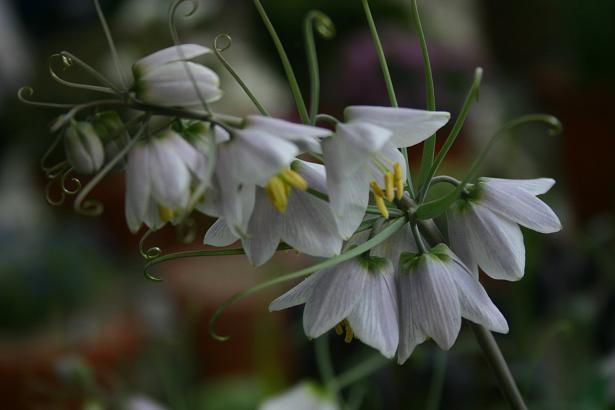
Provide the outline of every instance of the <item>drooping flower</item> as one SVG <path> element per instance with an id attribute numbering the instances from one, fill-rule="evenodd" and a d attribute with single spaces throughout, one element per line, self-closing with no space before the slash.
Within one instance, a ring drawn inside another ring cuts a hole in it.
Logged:
<path id="1" fill-rule="evenodd" d="M 319 386 L 311 382 L 303 382 L 277 396 L 268 399 L 259 406 L 258 410 L 339 410 L 339 407 L 333 398 Z"/>
<path id="2" fill-rule="evenodd" d="M 227 132 L 227 140 L 219 144 L 214 181 L 211 191 L 207 194 L 207 200 L 199 209 L 209 215 L 217 217 L 223 217 L 226 223 L 235 236 L 246 238 L 248 225 L 255 204 L 256 186 L 264 188 L 277 210 L 282 213 L 286 210 L 289 200 L 289 194 L 292 187 L 306 189 L 306 183 L 300 175 L 291 169 L 290 165 L 298 154 L 305 151 L 320 152 L 320 139 L 331 134 L 330 130 L 311 126 L 295 124 L 287 121 L 262 116 L 249 116 L 244 119 L 242 127 L 229 127 L 221 132 Z"/>
<path id="3" fill-rule="evenodd" d="M 295 160 L 289 168 L 301 179 L 296 181 L 299 188 L 293 187 L 290 183 L 281 188 L 288 200 L 283 213 L 276 206 L 276 199 L 272 200 L 265 189 L 260 187 L 256 188 L 254 209 L 247 228 L 246 237 L 242 238 L 242 245 L 252 264 L 260 266 L 272 258 L 281 240 L 298 251 L 314 256 L 329 257 L 339 254 L 343 241 L 337 229 L 330 207 L 326 201 L 301 189 L 307 186 L 326 194 L 326 178 L 324 165 Z M 239 239 L 229 228 L 224 218 L 219 218 L 206 234 L 204 243 L 216 246 L 227 246 Z M 283 173 L 280 178 L 293 178 L 292 174 Z"/>
<path id="4" fill-rule="evenodd" d="M 176 132 L 168 129 L 134 146 L 129 154 L 126 172 L 126 181 L 127 187 L 125 209 L 127 224 L 132 232 L 137 232 L 143 222 L 152 229 L 158 229 L 168 222 L 173 221 L 176 215 L 186 207 L 190 198 L 190 189 L 194 178 L 198 178 L 204 174 L 205 164 L 204 158 L 198 151 Z"/>
<path id="5" fill-rule="evenodd" d="M 350 342 L 354 336 L 364 343 L 378 350 L 387 358 L 393 357 L 397 349 L 399 334 L 397 299 L 393 264 L 385 258 L 373 256 L 361 256 L 317 272 L 308 277 L 296 286 L 272 302 L 269 307 L 269 311 L 276 311 L 299 305 L 305 304 L 303 315 L 303 325 L 306 336 L 315 338 L 334 328 L 339 333 L 346 332 L 345 341 Z"/>
<path id="6" fill-rule="evenodd" d="M 438 244 L 425 254 L 402 253 L 399 264 L 399 324 L 400 328 L 398 358 L 398 363 L 403 364 L 418 345 L 430 337 L 443 349 L 447 350 L 454 344 L 460 329 L 462 317 L 496 332 L 507 333 L 509 328 L 505 319 L 490 299 L 480 283 L 457 256 L 444 244 Z"/>
<path id="7" fill-rule="evenodd" d="M 344 238 L 349 238 L 360 224 L 369 200 L 370 187 L 374 191 L 377 204 L 386 217 L 384 202 L 385 197 L 389 202 L 402 197 L 406 178 L 406 161 L 398 149 L 413 146 L 425 140 L 448 122 L 450 114 L 443 112 L 433 112 L 413 109 L 361 106 L 351 106 L 346 109 L 344 115 L 347 123 L 338 123 L 334 136 L 323 141 L 324 162 L 327 167 L 327 175 L 330 201 L 341 232 Z"/>
<path id="8" fill-rule="evenodd" d="M 137 99 L 144 102 L 158 105 L 189 108 L 201 105 L 201 96 L 207 103 L 219 100 L 223 94 L 219 87 L 219 77 L 214 71 L 205 66 L 187 61 L 212 52 L 208 48 L 193 44 L 187 44 L 179 46 L 174 46 L 161 50 L 143 58 L 133 65 L 134 89 Z"/>
<path id="9" fill-rule="evenodd" d="M 65 133 L 64 138 L 65 153 L 68 162 L 78 174 L 89 175 L 98 171 L 103 165 L 105 156 L 104 147 L 99 136 L 93 126 L 89 122 L 75 122 L 68 127 Z"/>
<path id="10" fill-rule="evenodd" d="M 527 180 L 514 180 L 491 178 L 480 178 L 477 184 L 469 189 L 469 193 L 452 206 L 447 213 L 449 236 L 452 248 L 476 276 L 479 265 L 486 274 L 496 279 L 517 280 L 524 276 L 525 258 L 525 249 L 520 225 L 541 233 L 552 233 L 561 230 L 561 223 L 550 207 L 536 196 L 546 193 L 556 181 L 546 178 Z"/>

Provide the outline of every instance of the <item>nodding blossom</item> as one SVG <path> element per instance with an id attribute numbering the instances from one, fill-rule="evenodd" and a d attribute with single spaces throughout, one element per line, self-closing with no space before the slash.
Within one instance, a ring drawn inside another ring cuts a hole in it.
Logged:
<path id="1" fill-rule="evenodd" d="M 68 162 L 78 174 L 89 175 L 98 171 L 104 163 L 105 157 L 105 150 L 100 138 L 93 126 L 87 122 L 73 122 L 66 130 L 64 137 L 65 154 Z"/>

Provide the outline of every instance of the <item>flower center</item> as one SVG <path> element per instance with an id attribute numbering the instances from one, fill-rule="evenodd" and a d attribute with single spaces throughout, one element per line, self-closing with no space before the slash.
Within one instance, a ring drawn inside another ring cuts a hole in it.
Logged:
<path id="1" fill-rule="evenodd" d="M 174 210 L 170 208 L 161 206 L 159 206 L 158 210 L 161 221 L 165 222 L 165 223 L 170 221 L 174 218 L 175 214 Z"/>
<path id="2" fill-rule="evenodd" d="M 291 169 L 287 169 L 270 178 L 265 187 L 266 192 L 272 204 L 279 213 L 284 213 L 288 204 L 288 199 L 293 187 L 302 191 L 306 191 L 308 188 L 308 182 L 299 174 Z"/>
<path id="3" fill-rule="evenodd" d="M 372 180 L 370 183 L 370 187 L 374 196 L 375 201 L 379 211 L 385 219 L 388 219 L 389 213 L 384 200 L 386 198 L 387 202 L 392 202 L 396 199 L 401 199 L 404 192 L 404 185 L 403 176 L 401 170 L 401 166 L 399 162 L 395 162 L 393 165 L 393 171 L 387 168 L 384 172 L 384 189 L 379 186 L 377 180 Z"/>
<path id="4" fill-rule="evenodd" d="M 353 331 L 348 321 L 349 320 L 344 319 L 343 321 L 336 325 L 335 330 L 337 335 L 340 336 L 345 333 L 344 342 L 349 343 L 353 341 L 354 335 Z"/>

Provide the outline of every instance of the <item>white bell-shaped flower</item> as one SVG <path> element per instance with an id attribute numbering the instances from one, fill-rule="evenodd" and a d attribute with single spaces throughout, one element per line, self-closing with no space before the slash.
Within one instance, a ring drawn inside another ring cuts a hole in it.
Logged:
<path id="1" fill-rule="evenodd" d="M 336 403 L 334 398 L 319 386 L 310 382 L 303 382 L 278 395 L 265 400 L 258 408 L 260 410 L 339 410 L 340 408 Z"/>
<path id="2" fill-rule="evenodd" d="M 161 50 L 138 61 L 133 65 L 134 89 L 137 99 L 147 103 L 165 106 L 182 107 L 198 107 L 201 103 L 201 96 L 207 103 L 219 100 L 222 95 L 219 85 L 220 81 L 218 75 L 208 67 L 188 61 L 199 56 L 211 53 L 211 49 L 193 44 L 186 44 Z"/>
<path id="3" fill-rule="evenodd" d="M 346 109 L 344 115 L 346 123 L 339 123 L 336 127 L 335 136 L 323 141 L 324 160 L 326 165 L 330 200 L 340 231 L 345 238 L 349 238 L 361 222 L 369 201 L 370 187 L 378 192 L 379 198 L 391 201 L 402 196 L 406 180 L 406 163 L 403 156 L 398 149 L 413 146 L 425 140 L 448 122 L 451 114 L 444 112 L 435 112 L 402 108 L 359 106 L 351 106 Z"/>
<path id="4" fill-rule="evenodd" d="M 89 175 L 98 171 L 104 163 L 105 153 L 104 147 L 99 136 L 93 126 L 87 122 L 75 122 L 66 129 L 64 137 L 65 154 L 68 162 L 78 174 Z"/>
<path id="5" fill-rule="evenodd" d="M 479 265 L 485 273 L 493 278 L 513 281 L 523 278 L 525 265 L 525 249 L 520 225 L 541 233 L 552 233 L 561 230 L 561 222 L 549 206 L 536 197 L 545 193 L 556 183 L 553 179 L 543 178 L 528 180 L 515 180 L 491 178 L 480 178 L 477 184 L 470 188 L 469 194 L 455 203 L 447 212 L 449 239 L 453 250 L 476 276 Z"/>

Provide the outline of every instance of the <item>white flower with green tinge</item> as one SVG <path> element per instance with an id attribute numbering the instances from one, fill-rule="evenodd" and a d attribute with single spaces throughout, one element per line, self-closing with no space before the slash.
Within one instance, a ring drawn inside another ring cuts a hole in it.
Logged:
<path id="1" fill-rule="evenodd" d="M 255 204 L 256 186 L 264 188 L 270 201 L 280 213 L 284 213 L 289 203 L 289 195 L 293 188 L 306 190 L 307 182 L 290 167 L 296 156 L 305 151 L 320 153 L 320 139 L 331 134 L 331 131 L 323 128 L 297 124 L 282 120 L 259 116 L 247 116 L 240 127 L 227 127 L 228 139 L 218 145 L 218 151 L 215 174 L 212 190 L 206 194 L 206 201 L 199 209 L 209 215 L 223 218 L 234 235 L 246 239 L 248 226 Z"/>
<path id="2" fill-rule="evenodd" d="M 75 122 L 66 129 L 64 137 L 65 154 L 68 162 L 78 174 L 89 175 L 98 171 L 104 163 L 105 156 L 105 152 L 103 144 L 98 134 L 92 125 L 87 122 Z"/>
<path id="3" fill-rule="evenodd" d="M 406 161 L 398 149 L 413 146 L 425 140 L 448 122 L 451 114 L 444 112 L 434 112 L 402 108 L 359 106 L 351 106 L 345 110 L 344 115 L 346 122 L 337 124 L 334 136 L 323 141 L 324 162 L 327 167 L 327 173 L 330 201 L 341 232 L 344 238 L 349 238 L 360 224 L 368 204 L 370 188 L 384 187 L 386 197 L 390 202 L 402 196 L 406 180 Z M 381 193 L 378 197 L 383 201 L 377 205 L 383 210 L 384 204 Z"/>
<path id="4" fill-rule="evenodd" d="M 143 102 L 166 106 L 191 108 L 201 106 L 201 96 L 207 103 L 219 100 L 222 96 L 222 92 L 219 87 L 219 77 L 214 71 L 205 66 L 188 61 L 197 57 L 211 53 L 211 49 L 193 44 L 180 45 L 161 50 L 141 59 L 133 65 L 134 89 L 136 98 Z"/>
<path id="5" fill-rule="evenodd" d="M 494 278 L 514 281 L 523 277 L 525 264 L 525 249 L 520 225 L 541 233 L 552 233 L 561 230 L 561 222 L 550 207 L 536 197 L 545 193 L 556 183 L 553 179 L 543 178 L 528 180 L 519 180 L 488 178 L 480 178 L 464 197 L 456 202 L 447 212 L 449 237 L 452 249 L 477 276 L 479 265 L 486 274 Z"/>
<path id="6" fill-rule="evenodd" d="M 126 173 L 126 194 L 125 209 L 127 224 L 132 232 L 137 232 L 143 222 L 151 229 L 157 229 L 163 226 L 166 222 L 173 221 L 177 213 L 183 211 L 188 204 L 193 180 L 204 175 L 206 166 L 204 157 L 180 135 L 171 129 L 167 129 L 159 134 L 135 145 L 129 152 Z"/>
<path id="7" fill-rule="evenodd" d="M 311 338 L 317 338 L 334 327 L 339 334 L 345 331 L 345 341 L 350 342 L 354 336 L 364 343 L 378 350 L 387 358 L 393 357 L 397 349 L 399 334 L 397 299 L 393 264 L 385 258 L 373 256 L 361 256 L 317 272 L 313 274 L 270 304 L 269 311 L 276 311 L 299 305 L 304 304 L 303 323 L 305 334 Z"/>
<path id="8" fill-rule="evenodd" d="M 454 343 L 460 330 L 462 317 L 496 332 L 508 333 L 508 326 L 506 320 L 490 299 L 480 283 L 457 256 L 444 244 L 439 244 L 425 254 L 403 253 L 400 258 L 398 283 L 399 291 L 399 321 L 400 331 L 399 338 L 398 361 L 401 365 L 407 360 L 417 345 L 431 337 L 442 349 L 448 350 Z"/>
<path id="9" fill-rule="evenodd" d="M 256 187 L 255 204 L 247 229 L 246 237 L 242 239 L 242 245 L 251 263 L 258 267 L 272 258 L 281 240 L 296 250 L 309 255 L 321 257 L 331 257 L 339 254 L 343 241 L 337 230 L 334 218 L 327 202 L 311 193 L 293 187 L 290 191 L 285 193 L 288 199 L 285 211 L 281 212 L 277 209 L 264 188 Z M 305 181 L 303 188 L 309 187 L 326 194 L 326 182 L 325 169 L 323 165 L 297 160 L 289 168 Z M 239 239 L 229 228 L 224 218 L 219 218 L 213 226 L 206 233 L 204 243 L 216 246 L 227 246 Z M 299 180 L 299 186 L 303 183 Z"/>
<path id="10" fill-rule="evenodd" d="M 339 410 L 339 406 L 336 403 L 334 398 L 319 386 L 310 382 L 303 382 L 284 392 L 277 396 L 268 399 L 262 403 L 257 409 L 261 410 Z"/>

